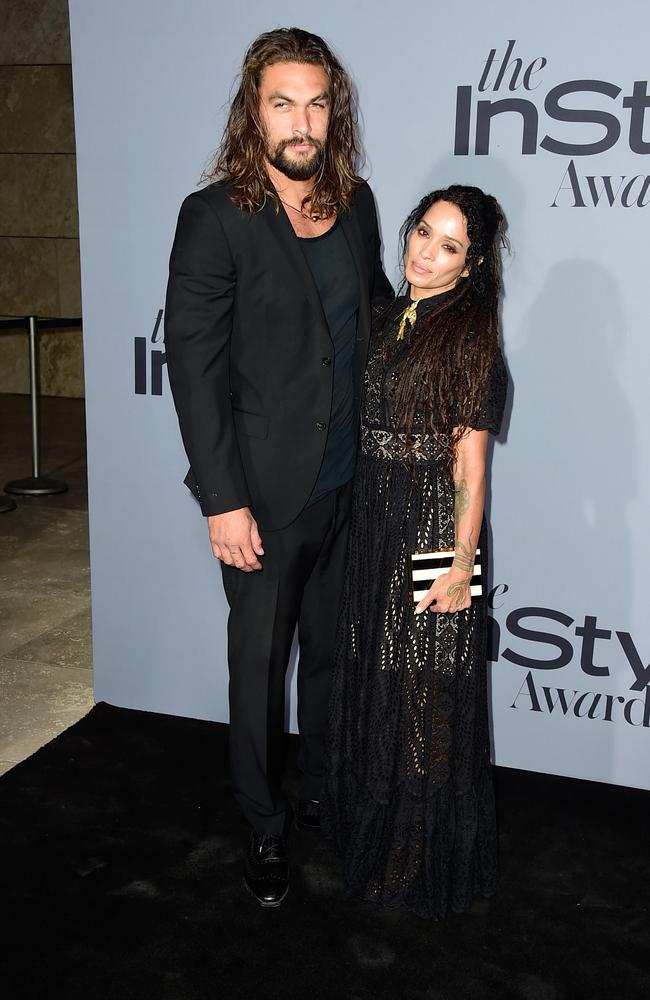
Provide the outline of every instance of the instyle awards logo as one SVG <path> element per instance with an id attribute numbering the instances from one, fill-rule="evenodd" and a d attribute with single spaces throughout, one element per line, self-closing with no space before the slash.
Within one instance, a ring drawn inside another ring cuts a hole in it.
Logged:
<path id="1" fill-rule="evenodd" d="M 564 612 L 547 607 L 522 607 L 510 611 L 506 616 L 503 630 L 495 617 L 489 616 L 489 659 L 493 662 L 503 659 L 526 670 L 526 675 L 513 686 L 510 709 L 557 716 L 569 716 L 590 722 L 621 724 L 650 729 L 650 664 L 645 665 L 630 633 L 605 627 L 595 615 L 585 615 L 580 623 Z M 585 680 L 584 687 L 565 686 L 554 673 L 574 663 L 579 665 Z M 501 608 L 509 587 L 500 583 L 487 595 L 490 610 Z M 618 682 L 627 675 L 628 691 L 624 694 L 611 688 L 614 673 Z"/>
<path id="2" fill-rule="evenodd" d="M 136 395 L 146 395 L 161 396 L 163 391 L 163 369 L 166 364 L 166 352 L 160 347 L 156 348 L 152 346 L 163 342 L 163 335 L 161 327 L 164 310 L 159 308 L 150 338 L 134 337 L 134 390 Z"/>
<path id="3" fill-rule="evenodd" d="M 521 131 L 521 156 L 535 156 L 541 151 L 569 159 L 549 196 L 550 207 L 602 207 L 643 208 L 650 204 L 650 177 L 628 169 L 621 173 L 591 174 L 581 171 L 579 158 L 597 156 L 617 146 L 624 152 L 646 155 L 650 152 L 650 142 L 644 138 L 645 115 L 650 103 L 647 81 L 634 81 L 625 95 L 618 83 L 595 79 L 577 79 L 548 85 L 549 65 L 545 56 L 528 57 L 516 54 L 517 40 L 509 40 L 503 51 L 491 48 L 476 84 L 457 86 L 454 151 L 456 156 L 488 155 L 499 126 L 499 116 L 518 115 Z M 567 134 L 556 123 L 574 123 L 581 127 L 580 134 L 590 134 L 584 141 L 567 141 Z M 599 103 L 599 108 L 581 105 L 581 99 L 589 105 Z"/>

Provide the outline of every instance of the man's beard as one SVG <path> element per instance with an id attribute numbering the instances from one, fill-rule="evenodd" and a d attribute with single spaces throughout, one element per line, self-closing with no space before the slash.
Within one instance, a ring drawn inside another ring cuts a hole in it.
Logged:
<path id="1" fill-rule="evenodd" d="M 323 162 L 324 146 L 320 141 L 310 137 L 309 139 L 297 138 L 283 140 L 276 145 L 274 149 L 267 148 L 267 156 L 270 163 L 290 180 L 303 181 L 311 179 L 319 170 Z M 312 155 L 307 158 L 301 157 L 295 160 L 288 157 L 285 151 L 289 147 L 306 143 L 311 143 L 314 149 Z"/>

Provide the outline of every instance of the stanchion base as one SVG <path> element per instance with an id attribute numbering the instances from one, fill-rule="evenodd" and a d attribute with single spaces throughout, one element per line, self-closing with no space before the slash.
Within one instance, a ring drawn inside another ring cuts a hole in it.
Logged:
<path id="1" fill-rule="evenodd" d="M 40 496 L 58 494 L 66 492 L 68 488 L 67 483 L 57 480 L 40 476 L 38 477 L 30 477 L 20 480 L 11 481 L 5 485 L 5 492 L 20 496 Z"/>
<path id="2" fill-rule="evenodd" d="M 17 505 L 15 501 L 9 497 L 0 495 L 0 513 L 8 512 L 12 511 L 16 509 Z"/>

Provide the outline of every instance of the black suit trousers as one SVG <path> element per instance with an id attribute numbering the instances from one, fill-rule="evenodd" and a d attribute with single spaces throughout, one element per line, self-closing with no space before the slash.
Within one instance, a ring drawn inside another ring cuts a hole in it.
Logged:
<path id="1" fill-rule="evenodd" d="M 288 805 L 281 787 L 285 720 L 285 679 L 294 633 L 298 626 L 299 652 L 297 687 L 297 711 L 300 736 L 301 798 L 319 799 L 324 763 L 324 747 L 339 601 L 342 590 L 349 519 L 351 484 L 347 484 L 305 509 L 287 528 L 263 531 L 263 569 L 248 574 L 222 563 L 224 587 L 229 606 L 228 637 L 231 772 L 236 797 L 252 827 L 259 832 L 282 834 L 286 831 Z"/>

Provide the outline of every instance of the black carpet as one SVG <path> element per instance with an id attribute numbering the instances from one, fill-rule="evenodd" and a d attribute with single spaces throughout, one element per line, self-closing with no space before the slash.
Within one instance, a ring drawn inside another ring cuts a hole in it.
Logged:
<path id="1" fill-rule="evenodd" d="M 293 832 L 291 840 L 294 869 L 293 891 L 280 910 L 263 911 L 241 889 L 241 855 L 247 832 L 231 797 L 226 760 L 227 727 L 100 705 L 78 724 L 0 780 L 0 828 L 2 835 L 2 912 L 0 992 L 8 1000 L 61 997 L 71 1000 L 196 1000 L 290 998 L 305 1000 L 452 1000 L 488 998 L 538 1000 L 633 1000 L 650 997 L 649 822 L 648 793 L 497 768 L 501 863 L 501 886 L 493 901 L 477 903 L 472 912 L 438 923 L 344 898 L 336 858 L 320 836 Z M 296 791 L 295 739 L 289 739 L 289 791 Z"/>

